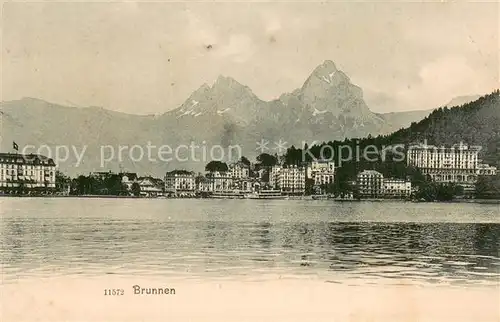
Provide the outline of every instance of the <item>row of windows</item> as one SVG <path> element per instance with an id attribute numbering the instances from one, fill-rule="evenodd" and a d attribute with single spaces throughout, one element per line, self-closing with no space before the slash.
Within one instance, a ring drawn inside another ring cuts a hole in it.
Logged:
<path id="1" fill-rule="evenodd" d="M 13 169 L 41 169 L 50 168 L 54 168 L 55 166 L 34 165 L 21 165 L 21 166 L 13 164 L 1 164 L 0 162 L 0 168 Z"/>
<path id="2" fill-rule="evenodd" d="M 43 172 L 39 172 L 30 170 L 25 172 L 21 172 L 14 170 L 10 170 L 10 172 L 7 168 L 7 170 L 2 170 L 0 173 L 0 175 L 9 176 L 9 175 L 14 176 L 17 174 L 18 176 L 29 175 L 27 176 L 32 176 L 37 174 L 41 174 L 43 177 L 44 173 Z M 53 176 L 54 174 L 55 173 L 51 171 L 49 172 L 45 172 L 45 176 Z"/>

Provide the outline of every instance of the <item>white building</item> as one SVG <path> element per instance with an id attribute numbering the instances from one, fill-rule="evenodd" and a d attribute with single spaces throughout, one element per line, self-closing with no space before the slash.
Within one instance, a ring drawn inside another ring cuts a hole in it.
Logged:
<path id="1" fill-rule="evenodd" d="M 159 196 L 163 194 L 162 184 L 161 180 L 149 177 L 142 177 L 137 179 L 137 183 L 139 184 L 140 190 L 140 194 L 141 196 L 150 197 L 154 197 Z"/>
<path id="2" fill-rule="evenodd" d="M 281 166 L 273 166 L 269 172 L 269 185 L 270 185 L 272 189 L 279 189 L 279 180 L 282 168 Z"/>
<path id="3" fill-rule="evenodd" d="M 406 180 L 390 178 L 386 178 L 388 179 L 383 179 L 383 193 L 384 197 L 389 198 L 407 198 L 411 196 L 411 182 Z"/>
<path id="4" fill-rule="evenodd" d="M 332 161 L 313 161 L 307 168 L 307 178 L 314 180 L 314 185 L 315 189 L 320 189 L 326 185 L 332 184 L 334 182 L 335 168 L 335 163 Z"/>
<path id="5" fill-rule="evenodd" d="M 195 192 L 196 188 L 196 181 L 195 174 L 191 172 L 185 171 L 178 171 L 174 170 L 166 174 L 165 179 L 165 192 L 171 192 L 175 194 L 180 193 L 191 193 Z"/>
<path id="6" fill-rule="evenodd" d="M 358 196 L 362 198 L 377 198 L 382 197 L 384 189 L 383 188 L 383 175 L 377 171 L 371 170 L 365 170 L 357 174 L 356 183 Z"/>
<path id="7" fill-rule="evenodd" d="M 252 192 L 256 190 L 256 188 L 257 180 L 256 180 L 252 178 L 244 178 L 240 179 L 233 179 L 233 181 L 232 185 L 233 189 L 242 192 Z"/>
<path id="8" fill-rule="evenodd" d="M 245 164 L 243 162 L 239 161 L 229 166 L 229 173 L 233 179 L 244 179 L 249 177 L 250 175 L 250 171 L 249 167 Z"/>
<path id="9" fill-rule="evenodd" d="M 231 192 L 234 188 L 234 180 L 232 176 L 229 172 L 225 172 L 213 171 L 215 172 L 210 172 L 206 174 L 204 180 L 201 180 L 198 189 L 204 192 Z"/>
<path id="10" fill-rule="evenodd" d="M 487 164 L 478 164 L 478 168 L 476 170 L 476 174 L 479 176 L 493 176 L 497 175 L 497 168 L 493 166 L 491 166 Z"/>
<path id="11" fill-rule="evenodd" d="M 480 146 L 468 146 L 461 143 L 448 147 L 438 147 L 431 145 L 421 144 L 413 145 L 408 148 L 407 159 L 407 165 L 417 167 L 424 175 L 430 176 L 433 181 L 447 183 L 452 182 L 467 185 L 474 184 L 479 174 L 487 174 L 496 173 L 496 168 L 485 165 L 480 163 L 479 158 Z"/>
<path id="12" fill-rule="evenodd" d="M 269 178 L 269 183 L 272 189 L 278 189 L 285 193 L 294 194 L 302 194 L 305 192 L 306 168 L 294 166 L 287 166 L 289 167 L 276 166 L 272 167 Z"/>
<path id="13" fill-rule="evenodd" d="M 21 189 L 24 191 L 37 191 L 45 193 L 54 191 L 56 187 L 56 181 L 55 177 L 56 171 L 56 165 L 52 159 L 41 155 L 31 154 L 26 155 L 20 154 L 0 153 L 0 193 L 13 193 Z"/>

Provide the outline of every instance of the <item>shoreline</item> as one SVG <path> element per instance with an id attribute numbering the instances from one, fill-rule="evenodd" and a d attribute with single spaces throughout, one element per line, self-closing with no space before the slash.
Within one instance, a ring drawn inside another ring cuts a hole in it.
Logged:
<path id="1" fill-rule="evenodd" d="M 294 196 L 287 199 L 272 199 L 260 198 L 256 199 L 250 198 L 234 198 L 208 197 L 204 198 L 200 197 L 163 197 L 165 196 L 153 197 L 127 196 L 106 195 L 0 195 L 0 198 L 40 198 L 55 199 L 59 198 L 90 199 L 136 199 L 149 200 L 153 199 L 172 200 L 253 200 L 275 200 L 292 201 L 296 200 L 313 201 L 348 202 L 388 202 L 411 203 L 421 203 L 425 204 L 432 203 L 469 203 L 492 204 L 500 204 L 500 199 L 456 199 L 449 201 L 424 201 L 401 199 L 341 199 L 332 198 L 322 199 L 314 199 L 313 196 Z"/>

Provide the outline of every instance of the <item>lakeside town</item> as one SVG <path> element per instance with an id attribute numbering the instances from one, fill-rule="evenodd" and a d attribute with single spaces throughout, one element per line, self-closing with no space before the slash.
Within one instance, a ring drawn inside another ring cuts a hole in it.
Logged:
<path id="1" fill-rule="evenodd" d="M 20 196 L 115 196 L 119 197 L 176 198 L 292 199 L 302 198 L 347 200 L 392 199 L 429 201 L 436 200 L 451 200 L 455 198 L 498 198 L 497 192 L 488 191 L 487 182 L 498 175 L 497 168 L 484 163 L 479 158 L 480 146 L 468 146 L 461 143 L 449 147 L 428 145 L 419 143 L 407 146 L 404 164 L 407 175 L 397 177 L 385 176 L 379 171 L 369 168 L 361 168 L 348 180 L 340 178 L 338 174 L 342 167 L 338 167 L 333 160 L 312 160 L 298 164 L 286 164 L 286 157 L 263 153 L 257 157 L 254 163 L 243 156 L 238 161 L 227 164 L 221 161 L 212 161 L 205 165 L 205 173 L 197 173 L 185 169 L 168 171 L 162 179 L 151 176 L 140 176 L 136 173 L 128 172 L 94 172 L 71 179 L 59 171 L 53 159 L 40 155 L 30 154 L 0 153 L 0 191 L 1 195 Z"/>

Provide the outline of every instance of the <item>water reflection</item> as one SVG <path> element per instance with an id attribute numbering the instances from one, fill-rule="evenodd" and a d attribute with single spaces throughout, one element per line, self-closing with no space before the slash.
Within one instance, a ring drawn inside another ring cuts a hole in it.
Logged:
<path id="1" fill-rule="evenodd" d="M 204 276 L 208 275 L 231 276 L 266 273 L 306 275 L 311 274 L 330 280 L 345 278 L 399 279 L 420 280 L 426 283 L 479 283 L 494 284 L 498 282 L 500 265 L 499 248 L 500 224 L 439 223 L 281 222 L 177 221 L 151 222 L 144 220 L 130 220 L 83 218 L 77 220 L 65 218 L 4 218 L 1 224 L 2 268 L 6 279 L 27 275 L 45 276 L 43 275 L 84 273 L 91 275 L 100 275 L 104 273 Z"/>

